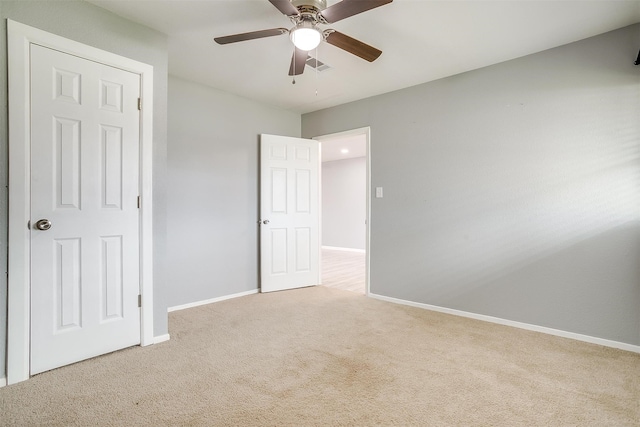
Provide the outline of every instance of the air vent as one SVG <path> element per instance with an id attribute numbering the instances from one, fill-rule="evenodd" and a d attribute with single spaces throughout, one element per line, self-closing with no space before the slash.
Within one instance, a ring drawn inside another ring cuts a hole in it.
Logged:
<path id="1" fill-rule="evenodd" d="M 310 57 L 309 57 L 306 62 L 307 65 L 315 69 L 320 72 L 325 71 L 331 68 L 330 66 L 314 58 Z"/>

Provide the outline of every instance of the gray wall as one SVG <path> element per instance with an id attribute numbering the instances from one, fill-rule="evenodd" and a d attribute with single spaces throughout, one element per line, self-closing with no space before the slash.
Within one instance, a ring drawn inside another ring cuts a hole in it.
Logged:
<path id="1" fill-rule="evenodd" d="M 8 223 L 7 210 L 8 195 L 6 188 L 8 176 L 7 81 L 6 22 L 7 18 L 74 40 L 152 65 L 154 69 L 154 160 L 154 255 L 155 295 L 154 330 L 155 336 L 167 333 L 165 256 L 166 216 L 166 167 L 167 63 L 167 45 L 166 36 L 148 28 L 128 21 L 102 9 L 82 1 L 12 1 L 0 0 L 0 128 L 2 133 L 0 141 L 0 271 L 6 272 L 6 248 Z M 6 276 L 0 273 L 0 367 L 0 377 L 4 376 L 6 337 Z"/>
<path id="2" fill-rule="evenodd" d="M 322 163 L 322 245 L 365 250 L 366 238 L 366 157 L 360 157 Z"/>
<path id="3" fill-rule="evenodd" d="M 384 199 L 372 198 L 371 239 L 371 293 L 518 321 L 633 344 L 640 344 L 640 132 L 640 68 L 633 65 L 640 46 L 640 24 L 533 55 L 415 87 L 304 115 L 302 119 L 303 137 L 312 137 L 371 125 L 372 188 L 384 186 Z"/>
<path id="4" fill-rule="evenodd" d="M 170 76 L 169 83 L 168 215 L 167 256 L 171 261 L 167 268 L 167 277 L 170 284 L 168 302 L 169 307 L 257 289 L 258 285 L 258 230 L 259 134 L 264 133 L 300 137 L 300 115 L 266 106 L 220 91 L 176 78 Z"/>

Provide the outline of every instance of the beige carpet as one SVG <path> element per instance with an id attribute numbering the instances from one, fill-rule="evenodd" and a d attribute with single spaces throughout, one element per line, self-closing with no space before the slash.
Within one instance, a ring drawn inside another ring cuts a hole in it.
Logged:
<path id="1" fill-rule="evenodd" d="M 302 426 L 311 425 L 486 426 L 640 426 L 640 355 L 536 333 L 374 300 L 351 292 L 317 287 L 276 293 L 254 295 L 169 314 L 171 341 L 146 348 L 136 347 L 35 376 L 28 381 L 0 389 L 0 425 L 165 425 Z"/>

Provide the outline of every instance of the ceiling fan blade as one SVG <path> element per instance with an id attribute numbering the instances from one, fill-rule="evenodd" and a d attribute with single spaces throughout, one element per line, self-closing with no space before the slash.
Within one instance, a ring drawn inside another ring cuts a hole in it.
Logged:
<path id="1" fill-rule="evenodd" d="M 325 37 L 326 42 L 344 50 L 370 62 L 374 61 L 381 55 L 382 51 L 344 34 L 334 30 Z"/>
<path id="2" fill-rule="evenodd" d="M 304 70 L 306 62 L 308 58 L 308 52 L 295 48 L 294 54 L 293 54 L 289 71 L 289 76 L 298 75 L 302 74 Z"/>
<path id="3" fill-rule="evenodd" d="M 299 14 L 298 10 L 293 6 L 289 0 L 269 0 L 271 4 L 275 6 L 280 12 L 287 16 L 298 16 Z"/>
<path id="4" fill-rule="evenodd" d="M 250 40 L 267 37 L 276 36 L 288 33 L 289 30 L 285 28 L 275 28 L 273 29 L 263 30 L 220 37 L 213 38 L 217 43 L 222 45 L 232 43 Z"/>
<path id="5" fill-rule="evenodd" d="M 331 6 L 320 12 L 320 15 L 330 24 L 357 14 L 391 3 L 394 0 L 342 0 L 342 1 Z"/>

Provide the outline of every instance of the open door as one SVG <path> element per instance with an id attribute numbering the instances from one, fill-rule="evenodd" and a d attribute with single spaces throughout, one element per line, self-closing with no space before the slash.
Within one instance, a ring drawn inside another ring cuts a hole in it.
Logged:
<path id="1" fill-rule="evenodd" d="M 320 266 L 319 238 L 320 234 L 319 194 L 319 142 L 312 140 L 263 134 L 261 140 L 260 248 L 261 272 L 261 293 L 310 286 L 319 284 Z"/>

